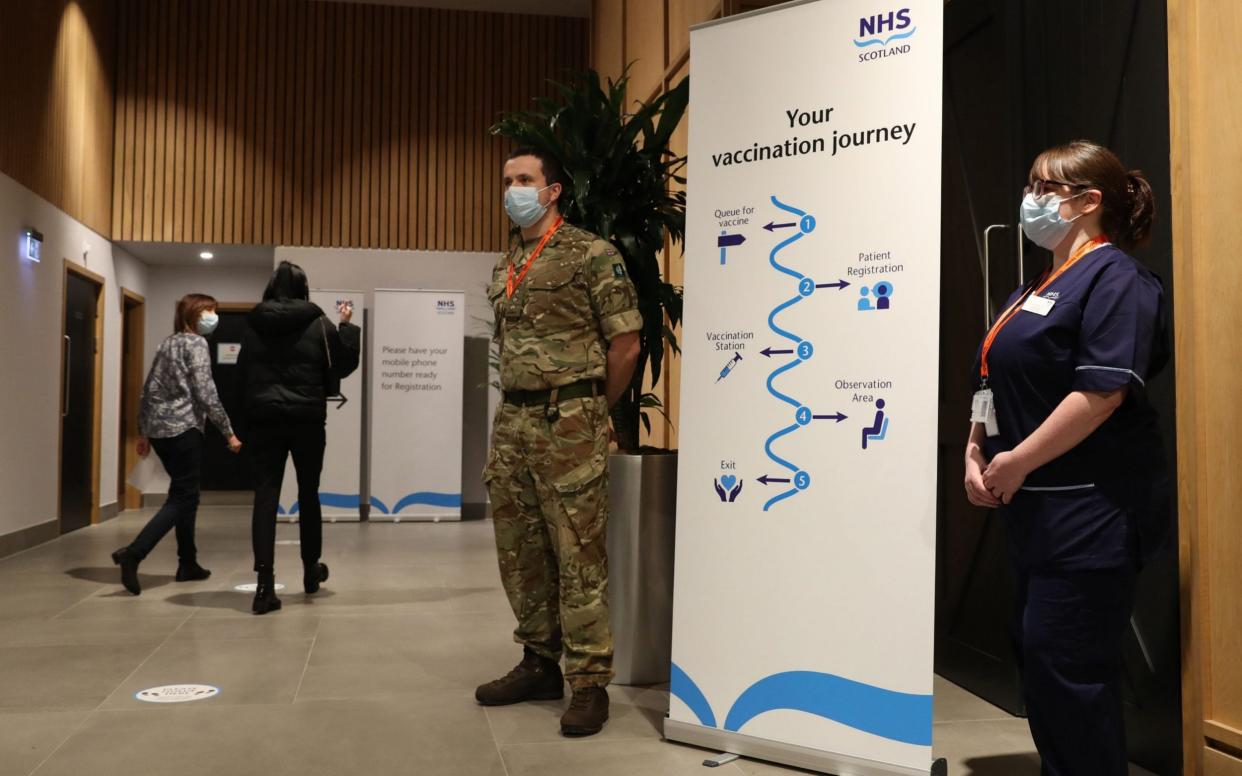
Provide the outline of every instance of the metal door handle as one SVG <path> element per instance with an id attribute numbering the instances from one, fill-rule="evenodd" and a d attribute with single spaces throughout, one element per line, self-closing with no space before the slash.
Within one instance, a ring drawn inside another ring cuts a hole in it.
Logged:
<path id="1" fill-rule="evenodd" d="M 1025 242 L 1024 237 L 1024 233 L 1020 224 L 1016 228 L 1017 232 L 1018 246 L 1018 283 L 1019 287 L 1025 284 L 1024 251 Z"/>
<path id="2" fill-rule="evenodd" d="M 983 267 L 984 307 L 985 321 L 984 328 L 985 332 L 991 327 L 992 319 L 992 305 L 990 295 L 990 233 L 996 229 L 1007 229 L 1011 227 L 1007 224 L 994 224 L 985 228 L 983 235 L 984 258 Z"/>
<path id="3" fill-rule="evenodd" d="M 64 372 L 65 376 L 64 381 L 64 401 L 62 409 L 62 419 L 67 417 L 69 413 L 70 401 L 72 360 L 71 361 L 72 347 L 72 341 L 70 335 L 63 335 L 64 343 L 65 347 L 64 356 L 65 367 Z"/>

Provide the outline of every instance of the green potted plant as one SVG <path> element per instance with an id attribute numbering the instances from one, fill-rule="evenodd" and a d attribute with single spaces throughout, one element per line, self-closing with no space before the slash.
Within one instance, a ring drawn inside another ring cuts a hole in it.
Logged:
<path id="1" fill-rule="evenodd" d="M 607 534 L 616 681 L 621 684 L 652 684 L 668 681 L 671 661 L 672 598 L 677 468 L 676 454 L 641 446 L 640 427 L 650 428 L 650 413 L 665 411 L 658 397 L 642 389 L 659 381 L 666 353 L 679 353 L 675 331 L 682 316 L 682 291 L 665 280 L 658 260 L 668 241 L 681 242 L 685 229 L 685 193 L 674 189 L 687 160 L 669 150 L 670 138 L 686 113 L 689 93 L 688 78 L 648 103 L 628 103 L 626 75 L 603 86 L 597 73 L 587 71 L 557 86 L 556 97 L 538 99 L 533 110 L 508 114 L 491 129 L 494 134 L 547 151 L 560 160 L 572 184 L 560 202 L 566 221 L 605 238 L 621 252 L 636 288 L 643 325 L 640 335 L 640 355 L 633 379 L 611 414 L 621 453 L 610 458 L 610 521 Z"/>
<path id="2" fill-rule="evenodd" d="M 686 159 L 669 151 L 670 138 L 686 112 L 689 90 L 688 78 L 648 103 L 639 103 L 627 113 L 627 75 L 604 86 L 593 70 L 573 76 L 566 84 L 556 83 L 557 97 L 537 99 L 535 109 L 506 114 L 490 131 L 519 145 L 532 145 L 557 156 L 572 184 L 561 200 L 561 211 L 567 222 L 601 236 L 616 246 L 636 287 L 644 324 L 640 336 L 640 356 L 631 385 L 612 411 L 619 449 L 631 453 L 640 452 L 640 425 L 651 431 L 650 412 L 664 412 L 659 398 L 642 390 L 648 372 L 652 386 L 658 382 L 667 350 L 678 352 L 675 330 L 682 315 L 682 291 L 666 281 L 658 262 L 667 236 L 675 243 L 683 240 L 685 227 L 685 192 L 673 190 L 673 182 L 684 183 L 680 175 Z"/>

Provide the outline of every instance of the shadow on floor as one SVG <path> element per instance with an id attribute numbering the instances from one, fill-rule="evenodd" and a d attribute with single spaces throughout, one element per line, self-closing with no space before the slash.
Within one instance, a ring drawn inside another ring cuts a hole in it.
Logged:
<path id="1" fill-rule="evenodd" d="M 103 584 L 115 585 L 119 587 L 121 583 L 119 567 L 113 566 L 106 567 L 80 567 L 67 570 L 65 574 L 79 580 Z M 175 577 L 171 575 L 150 574 L 138 573 L 139 581 L 143 589 L 156 588 L 166 585 L 174 581 Z M 130 595 L 127 591 L 121 590 L 126 595 Z"/>
<path id="2" fill-rule="evenodd" d="M 199 608 L 225 609 L 246 613 L 251 611 L 254 597 L 253 593 L 234 590 L 206 591 L 172 595 L 165 599 L 170 604 Z M 306 595 L 300 590 L 293 591 L 286 589 L 278 593 L 283 609 L 292 606 L 313 604 L 317 600 L 327 599 L 337 595 L 330 590 L 322 589 L 311 597 Z"/>
<path id="3" fill-rule="evenodd" d="M 964 761 L 965 769 L 957 772 L 951 772 L 951 776 L 1040 776 L 1040 765 L 1038 757 L 1031 753 L 1021 753 L 970 758 Z"/>

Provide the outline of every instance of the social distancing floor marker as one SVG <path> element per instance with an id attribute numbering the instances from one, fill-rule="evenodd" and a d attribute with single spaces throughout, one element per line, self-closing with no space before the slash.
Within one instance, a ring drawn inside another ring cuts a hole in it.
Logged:
<path id="1" fill-rule="evenodd" d="M 135 693 L 135 698 L 143 702 L 164 704 L 189 702 L 207 699 L 219 695 L 220 689 L 213 686 L 197 684 L 181 684 L 160 686 L 142 690 Z"/>
<path id="2" fill-rule="evenodd" d="M 248 593 L 253 593 L 257 591 L 257 583 L 245 583 L 234 586 L 236 591 Z M 285 585 L 278 583 L 274 583 L 274 591 L 280 591 L 285 589 Z"/>

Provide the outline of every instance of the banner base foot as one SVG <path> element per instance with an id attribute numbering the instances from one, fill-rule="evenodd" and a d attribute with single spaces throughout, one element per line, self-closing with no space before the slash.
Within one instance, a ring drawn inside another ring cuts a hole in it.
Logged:
<path id="1" fill-rule="evenodd" d="M 727 764 L 739 759 L 739 755 L 725 752 L 708 758 L 703 761 L 703 766 L 712 768 Z"/>
<path id="2" fill-rule="evenodd" d="M 927 772 L 924 768 L 913 768 L 854 757 L 746 735 L 666 718 L 664 722 L 664 733 L 666 740 L 680 742 L 703 748 L 806 769 L 827 774 L 847 774 L 851 776 L 926 776 Z"/>
<path id="3" fill-rule="evenodd" d="M 930 772 L 930 776 L 948 776 L 948 769 L 947 760 L 944 758 L 938 758 L 933 763 Z"/>

